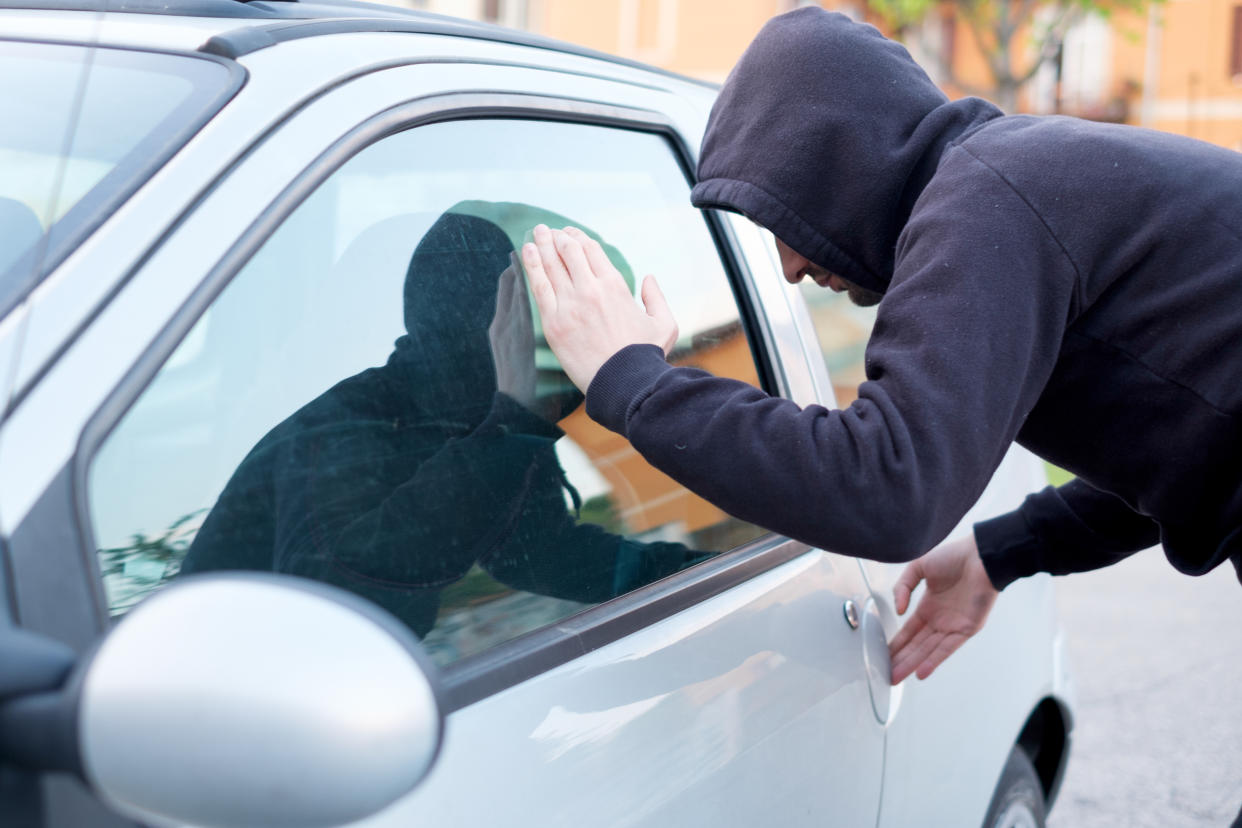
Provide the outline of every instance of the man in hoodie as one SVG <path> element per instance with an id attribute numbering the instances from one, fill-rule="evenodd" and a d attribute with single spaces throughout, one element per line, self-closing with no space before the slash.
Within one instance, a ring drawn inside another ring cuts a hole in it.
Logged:
<path id="1" fill-rule="evenodd" d="M 909 566 L 896 588 L 898 609 L 904 613 L 912 588 L 925 579 L 929 590 L 892 645 L 894 683 L 915 671 L 923 678 L 983 624 L 998 591 L 1017 578 L 1040 572 L 1062 574 L 1104 567 L 1157 542 L 1180 572 L 1201 575 L 1230 559 L 1242 577 L 1242 155 L 1182 137 L 1061 117 L 1006 116 L 983 99 L 948 100 L 898 44 L 842 16 L 807 7 L 769 21 L 728 78 L 711 115 L 701 152 L 694 205 L 739 212 L 775 234 L 787 280 L 806 277 L 865 302 L 883 297 L 866 354 L 866 380 L 849 408 L 800 407 L 750 387 L 664 361 L 677 327 L 652 279 L 642 287 L 646 312 L 631 303 L 598 249 L 579 233 L 541 229 L 522 252 L 548 340 L 597 421 L 627 437 L 650 463 L 738 517 L 835 552 L 888 562 L 915 560 L 938 544 L 974 503 L 1013 440 L 1078 476 L 1074 482 L 1031 495 L 1015 512 L 975 525 L 972 538 L 941 547 Z"/>

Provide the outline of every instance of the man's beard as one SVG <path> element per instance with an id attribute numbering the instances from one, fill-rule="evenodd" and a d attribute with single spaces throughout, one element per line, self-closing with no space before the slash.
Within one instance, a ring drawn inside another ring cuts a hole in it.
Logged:
<path id="1" fill-rule="evenodd" d="M 883 294 L 862 287 L 846 280 L 841 280 L 846 282 L 847 286 L 846 292 L 851 302 L 857 306 L 862 307 L 871 307 L 876 305 L 883 299 Z"/>

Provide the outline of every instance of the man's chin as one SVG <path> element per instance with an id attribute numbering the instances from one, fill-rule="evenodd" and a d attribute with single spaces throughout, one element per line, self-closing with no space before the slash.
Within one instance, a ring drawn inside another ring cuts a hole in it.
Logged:
<path id="1" fill-rule="evenodd" d="M 851 283 L 847 288 L 847 294 L 852 303 L 860 307 L 871 307 L 876 305 L 883 299 L 883 294 L 873 291 Z"/>

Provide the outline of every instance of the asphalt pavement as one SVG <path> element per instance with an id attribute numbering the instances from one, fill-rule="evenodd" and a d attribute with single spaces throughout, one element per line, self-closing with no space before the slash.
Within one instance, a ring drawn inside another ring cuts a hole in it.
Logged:
<path id="1" fill-rule="evenodd" d="M 1149 550 L 1108 569 L 1057 579 L 1058 598 L 1078 699 L 1071 757 L 1062 790 L 1049 821 L 1050 828 L 1160 828 L 1228 826 L 1242 807 L 1242 588 L 1228 563 L 1201 579 L 1181 575 L 1169 565 L 1159 550 Z"/>

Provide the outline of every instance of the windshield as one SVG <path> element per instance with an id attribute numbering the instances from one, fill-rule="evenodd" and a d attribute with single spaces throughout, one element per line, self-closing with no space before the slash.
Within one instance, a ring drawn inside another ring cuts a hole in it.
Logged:
<path id="1" fill-rule="evenodd" d="M 223 64 L 193 57 L 82 46 L 0 41 L 0 176 L 0 318 L 12 308 L 24 295 L 196 131 L 236 88 L 236 75 Z"/>

